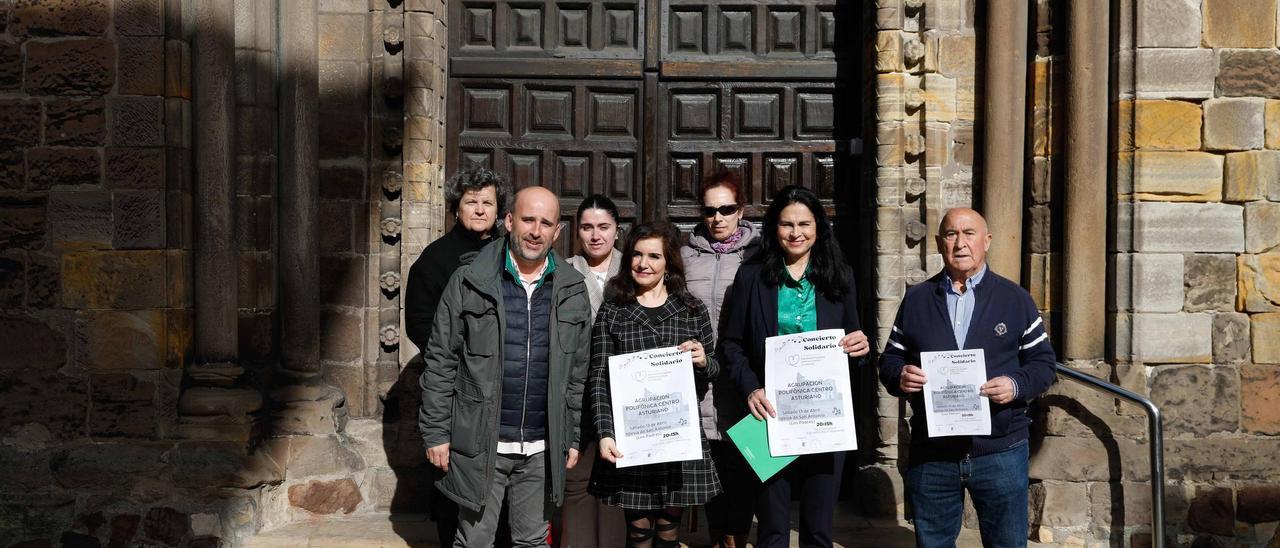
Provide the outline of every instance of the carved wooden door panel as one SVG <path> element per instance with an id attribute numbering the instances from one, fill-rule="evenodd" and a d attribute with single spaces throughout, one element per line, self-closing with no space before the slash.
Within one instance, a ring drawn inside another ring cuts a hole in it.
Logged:
<path id="1" fill-rule="evenodd" d="M 477 162 L 509 177 L 517 188 L 538 183 L 560 194 L 566 229 L 557 248 L 566 254 L 576 246 L 572 217 L 581 198 L 598 191 L 618 202 L 625 226 L 642 219 L 666 217 L 686 227 L 698 221 L 697 207 L 703 178 L 720 168 L 738 170 L 746 183 L 750 216 L 758 218 L 773 191 L 788 184 L 802 184 L 817 191 L 836 214 L 835 199 L 852 169 L 845 168 L 848 140 L 858 135 L 857 121 L 861 108 L 856 85 L 846 85 L 844 75 L 857 82 L 856 57 L 836 54 L 854 38 L 836 33 L 859 29 L 855 3 L 833 0 L 474 0 L 450 5 L 450 59 L 447 172 Z"/>

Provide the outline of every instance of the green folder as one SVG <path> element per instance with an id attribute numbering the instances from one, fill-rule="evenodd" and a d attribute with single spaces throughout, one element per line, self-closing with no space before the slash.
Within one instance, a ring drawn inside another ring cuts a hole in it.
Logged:
<path id="1" fill-rule="evenodd" d="M 767 425 L 766 421 L 756 419 L 749 414 L 727 431 L 728 434 L 762 482 L 773 476 L 797 458 L 796 456 L 773 457 L 770 453 L 767 432 Z"/>

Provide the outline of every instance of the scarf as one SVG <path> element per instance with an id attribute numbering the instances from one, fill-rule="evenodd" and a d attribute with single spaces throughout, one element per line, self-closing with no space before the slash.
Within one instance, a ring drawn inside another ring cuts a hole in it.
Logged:
<path id="1" fill-rule="evenodd" d="M 734 249 L 744 236 L 746 231 L 744 227 L 739 226 L 732 235 L 722 242 L 712 242 L 711 247 L 715 253 L 721 254 L 733 251 Z"/>

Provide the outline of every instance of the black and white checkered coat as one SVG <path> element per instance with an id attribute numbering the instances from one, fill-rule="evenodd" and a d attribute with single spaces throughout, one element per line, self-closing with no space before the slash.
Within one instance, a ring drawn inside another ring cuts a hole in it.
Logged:
<path id="1" fill-rule="evenodd" d="M 714 356 L 714 337 L 708 312 L 700 301 L 690 306 L 671 297 L 662 307 L 656 323 L 640 304 L 620 305 L 605 301 L 598 312 L 592 331 L 591 359 L 588 380 L 591 409 L 599 438 L 615 436 L 608 373 L 608 360 L 610 356 L 676 345 L 691 339 L 700 340 L 706 353 L 707 367 L 695 369 L 695 385 L 703 389 L 719 372 L 719 365 Z M 605 503 L 629 509 L 654 509 L 703 505 L 722 490 L 713 465 L 704 433 L 702 444 L 703 457 L 699 460 L 655 464 L 619 469 L 596 455 L 589 491 Z"/>

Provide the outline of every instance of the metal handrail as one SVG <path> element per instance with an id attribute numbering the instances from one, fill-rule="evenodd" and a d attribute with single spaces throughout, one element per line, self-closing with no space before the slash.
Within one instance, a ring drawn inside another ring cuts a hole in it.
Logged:
<path id="1" fill-rule="evenodd" d="M 1152 548 L 1164 548 L 1164 469 L 1162 422 L 1160 410 L 1151 400 L 1136 393 L 1093 376 L 1074 370 L 1061 363 L 1056 363 L 1056 370 L 1058 374 L 1087 386 L 1113 395 L 1142 407 L 1147 415 L 1148 423 L 1148 434 L 1150 453 L 1150 467 L 1152 518 Z"/>

